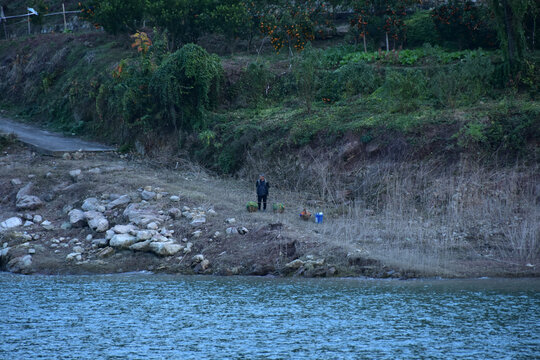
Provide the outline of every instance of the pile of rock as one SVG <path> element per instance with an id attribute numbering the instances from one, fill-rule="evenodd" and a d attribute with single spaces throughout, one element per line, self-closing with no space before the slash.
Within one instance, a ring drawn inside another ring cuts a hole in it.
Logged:
<path id="1" fill-rule="evenodd" d="M 314 255 L 307 255 L 304 260 L 300 259 L 296 259 L 290 262 L 285 265 L 285 271 L 290 273 L 294 273 L 295 276 L 318 277 L 331 276 L 335 275 L 336 271 L 335 267 L 327 266 L 324 258 L 315 259 Z"/>

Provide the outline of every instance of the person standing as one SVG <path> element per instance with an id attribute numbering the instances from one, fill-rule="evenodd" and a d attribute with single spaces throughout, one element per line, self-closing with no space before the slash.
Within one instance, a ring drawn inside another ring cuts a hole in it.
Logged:
<path id="1" fill-rule="evenodd" d="M 259 178 L 256 183 L 256 189 L 258 200 L 258 210 L 261 210 L 261 200 L 263 204 L 263 211 L 266 211 L 267 202 L 267 198 L 269 191 L 269 186 L 270 186 L 268 181 L 266 181 L 264 174 L 260 174 Z"/>

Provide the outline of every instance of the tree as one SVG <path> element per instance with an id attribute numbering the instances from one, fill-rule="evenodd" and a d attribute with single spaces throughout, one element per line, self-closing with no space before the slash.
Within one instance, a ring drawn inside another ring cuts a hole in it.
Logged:
<path id="1" fill-rule="evenodd" d="M 249 13 L 245 3 L 237 0 L 226 0 L 224 1 L 220 1 L 211 11 L 209 15 L 209 22 L 211 29 L 215 32 L 222 34 L 234 44 L 235 44 L 237 39 L 250 37 L 253 20 L 253 18 Z M 234 46 L 233 44 L 232 51 L 234 51 Z"/>
<path id="2" fill-rule="evenodd" d="M 311 113 L 312 103 L 316 90 L 317 75 L 316 71 L 319 63 L 318 53 L 311 45 L 311 43 L 308 43 L 301 55 L 295 59 L 294 63 L 293 72 L 295 76 L 299 97 L 303 99 L 308 113 Z"/>
<path id="3" fill-rule="evenodd" d="M 180 45 L 189 42 L 195 42 L 203 31 L 209 27 L 206 21 L 213 2 L 212 0 L 147 0 L 147 9 L 149 14 L 159 28 L 167 30 L 170 35 L 170 47 L 174 49 Z"/>
<path id="4" fill-rule="evenodd" d="M 360 31 L 359 36 L 363 39 L 364 51 L 367 52 L 367 47 L 366 38 L 368 34 L 367 26 L 371 21 L 373 15 L 373 11 L 372 2 L 369 0 L 359 0 L 353 2 L 355 14 L 351 21 L 351 26 L 356 28 Z"/>
<path id="5" fill-rule="evenodd" d="M 513 77 L 518 75 L 523 67 L 524 58 L 526 47 L 526 43 L 524 29 L 524 18 L 528 10 L 533 4 L 532 0 L 490 0 L 489 3 L 495 17 L 500 45 L 505 61 L 505 69 L 508 76 Z"/>
<path id="6" fill-rule="evenodd" d="M 145 0 L 93 0 L 82 3 L 79 3 L 82 11 L 81 18 L 94 23 L 96 27 L 101 25 L 108 33 L 117 34 L 123 32 L 135 32 L 142 19 L 145 12 Z"/>
<path id="7" fill-rule="evenodd" d="M 297 51 L 302 51 L 307 44 L 314 39 L 315 27 L 318 23 L 318 16 L 325 10 L 321 2 L 311 0 L 295 2 L 281 1 L 267 4 L 261 8 L 258 16 L 259 22 L 260 32 L 269 37 L 272 45 L 277 53 L 284 47 L 288 48 L 290 56 L 293 56 L 293 49 Z"/>
<path id="8" fill-rule="evenodd" d="M 164 110 L 163 115 L 176 130 L 202 127 L 203 113 L 210 103 L 210 96 L 212 88 L 217 86 L 222 73 L 221 60 L 215 55 L 211 55 L 198 45 L 192 44 L 186 44 L 179 50 L 167 57 L 154 73 L 150 83 L 150 90 L 159 106 Z"/>

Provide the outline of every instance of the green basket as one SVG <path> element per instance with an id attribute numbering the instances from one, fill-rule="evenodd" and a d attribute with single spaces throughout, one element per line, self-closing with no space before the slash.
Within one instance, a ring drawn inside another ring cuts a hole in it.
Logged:
<path id="1" fill-rule="evenodd" d="M 252 201 L 248 201 L 246 205 L 246 210 L 247 208 L 248 212 L 257 212 L 258 210 L 258 206 L 257 202 Z"/>
<path id="2" fill-rule="evenodd" d="M 277 213 L 283 213 L 285 211 L 285 207 L 284 204 L 280 203 L 273 203 L 273 211 Z"/>

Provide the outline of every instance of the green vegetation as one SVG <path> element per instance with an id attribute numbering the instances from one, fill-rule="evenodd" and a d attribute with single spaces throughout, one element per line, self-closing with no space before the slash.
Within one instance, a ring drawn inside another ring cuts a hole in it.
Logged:
<path id="1" fill-rule="evenodd" d="M 279 158 L 311 148 L 328 149 L 354 138 L 365 149 L 395 149 L 397 157 L 420 158 L 445 154 L 451 158 L 465 152 L 486 160 L 503 150 L 507 159 L 525 156 L 536 160 L 540 111 L 538 97 L 540 74 L 538 44 L 525 35 L 532 30 L 525 15 L 521 41 L 520 66 L 509 72 L 511 60 L 504 47 L 495 50 L 495 23 L 489 20 L 490 8 L 457 0 L 428 10 L 398 1 L 300 2 L 293 6 L 284 1 L 256 2 L 202 0 L 198 1 L 164 0 L 149 2 L 132 0 L 83 2 L 84 17 L 102 25 L 110 34 L 126 32 L 132 36 L 97 34 L 50 34 L 45 42 L 39 36 L 0 42 L 0 51 L 7 70 L 0 74 L 3 107 L 20 106 L 22 115 L 50 119 L 57 128 L 71 133 L 86 134 L 116 142 L 124 149 L 134 149 L 138 141 L 148 150 L 172 143 L 176 150 L 184 150 L 207 167 L 226 173 L 239 172 L 253 152 L 266 159 Z M 249 50 L 222 57 L 212 54 L 212 44 L 224 40 L 228 44 L 226 53 L 243 43 Z M 337 38 L 336 26 L 351 24 L 345 38 Z M 347 5 L 354 10 L 341 20 L 335 20 Z M 383 151 L 367 151 L 360 156 L 382 156 Z M 526 9 L 539 10 L 528 4 Z M 145 21 L 148 28 L 140 29 Z"/>

